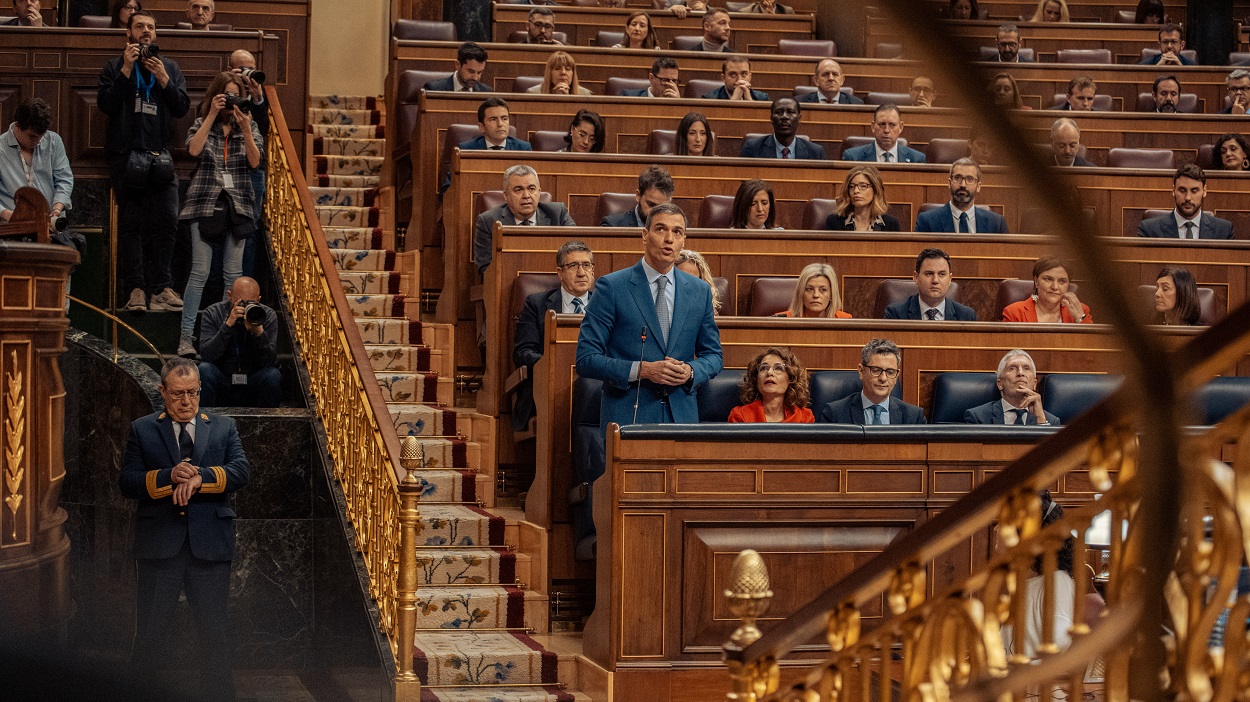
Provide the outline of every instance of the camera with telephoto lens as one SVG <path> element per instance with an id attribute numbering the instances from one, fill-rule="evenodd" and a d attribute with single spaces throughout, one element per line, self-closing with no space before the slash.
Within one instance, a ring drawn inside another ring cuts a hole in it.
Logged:
<path id="1" fill-rule="evenodd" d="M 255 302 L 242 303 L 244 307 L 244 319 L 250 325 L 256 326 L 263 325 L 267 316 L 265 308 L 260 304 Z"/>
<path id="2" fill-rule="evenodd" d="M 253 79 L 259 84 L 264 84 L 266 79 L 266 75 L 263 71 L 249 67 L 245 67 L 238 70 L 243 77 Z"/>
<path id="3" fill-rule="evenodd" d="M 238 107 L 243 112 L 249 112 L 252 104 L 250 98 L 246 96 L 227 95 L 224 111 L 228 113 L 232 113 L 234 107 Z"/>
<path id="4" fill-rule="evenodd" d="M 54 218 L 53 222 L 53 226 L 56 232 L 65 232 L 69 225 L 67 215 L 62 214 Z"/>
<path id="5" fill-rule="evenodd" d="M 139 60 L 142 61 L 148 58 L 159 56 L 160 50 L 158 45 L 154 43 L 142 44 L 139 47 Z"/>

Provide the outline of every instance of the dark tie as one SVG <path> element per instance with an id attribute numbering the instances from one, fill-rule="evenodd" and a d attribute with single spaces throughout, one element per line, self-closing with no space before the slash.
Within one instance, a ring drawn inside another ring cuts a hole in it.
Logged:
<path id="1" fill-rule="evenodd" d="M 781 151 L 781 155 L 783 159 L 788 159 L 790 156 L 790 149 L 787 147 L 783 147 Z"/>
<path id="2" fill-rule="evenodd" d="M 891 152 L 883 152 L 882 157 L 882 161 L 887 163 L 892 162 L 893 156 Z"/>
<path id="3" fill-rule="evenodd" d="M 521 225 L 526 225 L 530 226 L 534 225 L 534 221 L 530 219 L 526 219 L 518 223 Z"/>
<path id="4" fill-rule="evenodd" d="M 931 308 L 925 312 L 927 319 L 931 321 L 937 320 L 938 316 L 938 310 L 935 308 Z"/>
<path id="5" fill-rule="evenodd" d="M 969 233 L 969 222 L 967 212 L 960 213 L 959 224 L 959 233 Z"/>
<path id="6" fill-rule="evenodd" d="M 573 298 L 572 303 L 574 311 L 573 314 L 582 314 L 584 311 L 584 307 L 581 300 L 577 298 Z"/>
<path id="7" fill-rule="evenodd" d="M 183 460 L 190 460 L 192 456 L 194 446 L 194 442 L 189 431 L 190 422 L 178 422 L 180 431 L 178 439 L 180 458 Z"/>
<path id="8" fill-rule="evenodd" d="M 1196 239 L 1194 231 L 1194 222 L 1186 222 L 1184 226 L 1186 230 L 1185 236 L 1182 238 L 1189 239 Z"/>
<path id="9" fill-rule="evenodd" d="M 505 148 L 506 147 L 502 146 L 493 145 L 488 147 L 489 150 L 505 150 Z"/>
<path id="10" fill-rule="evenodd" d="M 1012 412 L 1016 414 L 1016 418 L 1015 425 L 1028 425 L 1029 409 L 1013 409 Z"/>
<path id="11" fill-rule="evenodd" d="M 873 416 L 871 424 L 875 425 L 879 425 L 883 424 L 882 419 L 882 415 L 885 408 L 878 404 L 869 406 Z"/>
<path id="12" fill-rule="evenodd" d="M 660 276 L 657 280 L 657 293 L 655 301 L 655 306 L 656 312 L 660 325 L 661 339 L 667 342 L 671 324 L 671 314 L 665 292 L 667 286 L 670 280 L 665 276 Z"/>

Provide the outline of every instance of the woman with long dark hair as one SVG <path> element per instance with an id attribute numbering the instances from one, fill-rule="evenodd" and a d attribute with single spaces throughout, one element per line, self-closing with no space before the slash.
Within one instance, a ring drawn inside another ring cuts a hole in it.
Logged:
<path id="1" fill-rule="evenodd" d="M 1198 291 L 1194 277 L 1187 269 L 1176 267 L 1167 267 L 1162 269 L 1157 277 L 1154 299 L 1157 324 L 1194 326 L 1200 324 L 1201 310 Z"/>
<path id="2" fill-rule="evenodd" d="M 692 112 L 685 115 L 679 124 L 676 131 L 675 151 L 676 155 L 715 156 L 715 138 L 707 118 L 702 113 Z"/>

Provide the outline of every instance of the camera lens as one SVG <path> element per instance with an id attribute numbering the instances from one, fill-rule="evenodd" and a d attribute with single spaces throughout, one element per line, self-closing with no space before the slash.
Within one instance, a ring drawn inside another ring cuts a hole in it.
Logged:
<path id="1" fill-rule="evenodd" d="M 61 232 L 65 231 L 68 227 L 68 219 L 66 215 L 62 215 L 54 220 L 54 226 L 57 232 Z"/>
<path id="2" fill-rule="evenodd" d="M 264 72 L 254 68 L 241 68 L 241 74 L 246 77 L 250 78 L 260 84 L 264 83 L 266 79 L 266 76 Z"/>
<path id="3" fill-rule="evenodd" d="M 266 319 L 266 313 L 264 307 L 257 303 L 251 303 L 245 310 L 245 319 L 248 324 L 257 325 L 262 325 Z"/>
<path id="4" fill-rule="evenodd" d="M 143 59 L 159 56 L 159 46 L 154 43 L 143 45 L 140 46 L 140 58 Z"/>

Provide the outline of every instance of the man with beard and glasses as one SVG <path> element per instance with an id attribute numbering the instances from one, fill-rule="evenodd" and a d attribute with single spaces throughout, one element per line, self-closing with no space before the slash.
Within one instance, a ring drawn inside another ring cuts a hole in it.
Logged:
<path id="1" fill-rule="evenodd" d="M 776 99 L 773 103 L 770 117 L 774 132 L 773 135 L 757 138 L 744 142 L 740 155 L 744 157 L 794 159 L 816 159 L 823 160 L 827 157 L 822 147 L 796 134 L 801 123 L 801 110 L 797 101 L 789 97 Z"/>
<path id="2" fill-rule="evenodd" d="M 1201 210 L 1206 193 L 1206 174 L 1195 164 L 1186 164 L 1175 171 L 1173 192 L 1175 204 L 1174 212 L 1141 221 L 1137 236 L 1159 238 L 1202 239 L 1233 239 L 1232 223 Z"/>
<path id="3" fill-rule="evenodd" d="M 920 214 L 916 219 L 915 232 L 938 232 L 975 234 L 980 233 L 1008 233 L 1005 219 L 1000 215 L 984 207 L 975 208 L 975 198 L 981 187 L 981 168 L 974 160 L 965 157 L 954 162 L 951 167 L 949 183 L 951 199 L 946 205 Z"/>
<path id="4" fill-rule="evenodd" d="M 1156 79 L 1153 84 L 1152 93 L 1154 100 L 1156 113 L 1174 114 L 1179 111 L 1178 107 L 1181 89 L 1178 79 L 1172 75 L 1166 75 Z"/>

